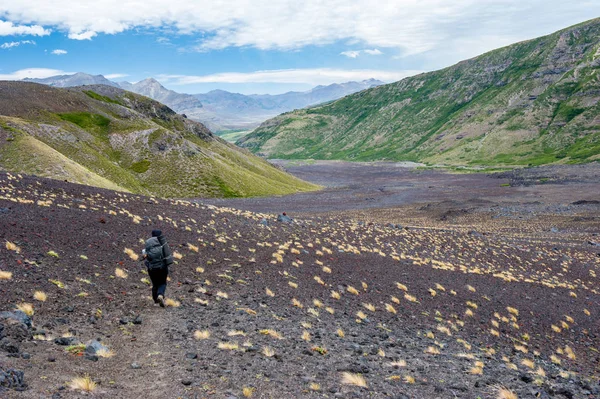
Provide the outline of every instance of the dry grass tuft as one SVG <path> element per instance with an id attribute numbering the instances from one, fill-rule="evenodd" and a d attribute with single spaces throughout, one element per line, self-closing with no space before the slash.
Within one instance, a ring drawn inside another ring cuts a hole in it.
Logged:
<path id="1" fill-rule="evenodd" d="M 210 331 L 206 330 L 196 330 L 194 333 L 194 338 L 197 340 L 202 340 L 207 339 L 211 336 Z"/>
<path id="2" fill-rule="evenodd" d="M 69 384 L 71 389 L 78 390 L 86 392 L 94 392 L 97 386 L 95 382 L 91 378 L 88 374 L 87 374 L 82 377 L 78 377 L 73 379 Z"/>
<path id="3" fill-rule="evenodd" d="M 17 305 L 16 304 L 16 308 L 24 313 L 28 316 L 32 316 L 34 314 L 34 310 L 32 305 L 28 303 L 21 303 Z"/>
<path id="4" fill-rule="evenodd" d="M 237 342 L 219 342 L 217 346 L 219 349 L 228 350 L 235 350 L 239 349 L 239 346 Z"/>
<path id="5" fill-rule="evenodd" d="M 271 348 L 267 346 L 264 346 L 262 350 L 263 355 L 267 357 L 272 357 L 275 355 L 275 351 Z"/>
<path id="6" fill-rule="evenodd" d="M 405 367 L 407 366 L 407 362 L 405 360 L 401 359 L 399 360 L 390 362 L 390 363 L 387 364 L 391 367 L 397 368 L 401 367 Z"/>
<path id="7" fill-rule="evenodd" d="M 310 342 L 311 338 L 310 334 L 309 332 L 305 330 L 302 334 L 301 337 L 304 341 Z"/>
<path id="8" fill-rule="evenodd" d="M 341 296 L 340 293 L 339 293 L 335 291 L 331 291 L 331 297 L 337 300 L 338 298 L 339 300 Z"/>
<path id="9" fill-rule="evenodd" d="M 351 385 L 360 387 L 367 388 L 367 382 L 365 378 L 360 374 L 348 372 L 343 372 L 342 375 L 341 383 L 347 385 Z"/>
<path id="10" fill-rule="evenodd" d="M 376 310 L 375 306 L 369 303 L 362 303 L 362 306 L 368 310 L 372 312 L 375 312 Z"/>
<path id="11" fill-rule="evenodd" d="M 337 330 L 337 334 L 340 338 L 344 338 L 345 336 L 345 335 L 344 331 L 340 328 L 338 329 Z"/>
<path id="12" fill-rule="evenodd" d="M 506 307 L 507 311 L 515 316 L 518 316 L 519 315 L 519 311 L 515 308 L 511 307 Z"/>
<path id="13" fill-rule="evenodd" d="M 12 279 L 13 272 L 4 271 L 0 270 L 0 280 L 8 280 Z"/>
<path id="14" fill-rule="evenodd" d="M 387 304 L 386 302 L 385 306 L 386 310 L 391 313 L 396 314 L 397 312 L 395 308 L 390 304 Z"/>
<path id="15" fill-rule="evenodd" d="M 359 291 L 357 289 L 352 286 L 348 286 L 347 289 L 348 292 L 355 295 L 359 295 Z"/>
<path id="16" fill-rule="evenodd" d="M 292 305 L 295 307 L 297 307 L 301 309 L 303 308 L 303 304 L 295 298 L 292 298 Z"/>
<path id="17" fill-rule="evenodd" d="M 535 364 L 532 360 L 528 359 L 523 359 L 521 362 L 522 365 L 531 369 L 533 369 L 535 368 Z"/>
<path id="18" fill-rule="evenodd" d="M 270 336 L 271 337 L 277 339 L 283 339 L 283 337 L 281 334 L 274 330 L 270 329 L 264 329 L 259 331 L 261 334 Z"/>
<path id="19" fill-rule="evenodd" d="M 240 330 L 231 330 L 226 334 L 231 337 L 232 336 L 246 336 L 246 333 L 244 331 Z"/>
<path id="20" fill-rule="evenodd" d="M 425 351 L 425 353 L 431 354 L 434 355 L 440 354 L 440 352 L 437 348 L 433 346 L 429 346 Z"/>
<path id="21" fill-rule="evenodd" d="M 312 382 L 311 384 L 310 382 L 309 388 L 313 391 L 319 391 L 321 388 L 320 384 Z"/>
<path id="22" fill-rule="evenodd" d="M 124 270 L 120 268 L 116 268 L 115 271 L 115 275 L 120 278 L 122 278 L 124 279 L 128 277 L 128 275 Z"/>
<path id="23" fill-rule="evenodd" d="M 97 351 L 96 350 L 96 355 L 103 358 L 110 358 L 114 356 L 115 355 L 114 351 L 104 348 L 102 348 Z"/>
<path id="24" fill-rule="evenodd" d="M 414 384 L 415 382 L 415 378 L 409 375 L 406 375 L 404 378 L 404 382 L 408 384 Z"/>
<path id="25" fill-rule="evenodd" d="M 40 291 L 35 291 L 33 296 L 35 300 L 37 300 L 41 302 L 45 302 L 47 300 L 47 296 L 44 292 Z"/>
<path id="26" fill-rule="evenodd" d="M 133 261 L 138 261 L 139 257 L 139 255 L 133 250 L 129 248 L 125 248 L 123 252 L 129 256 Z"/>
<path id="27" fill-rule="evenodd" d="M 165 300 L 165 305 L 169 307 L 178 307 L 182 304 L 179 301 L 171 299 L 172 298 L 168 298 L 166 299 Z"/>
<path id="28" fill-rule="evenodd" d="M 498 386 L 497 388 L 496 386 L 496 399 L 518 399 L 518 398 L 517 394 L 507 388 L 502 386 Z"/>
<path id="29" fill-rule="evenodd" d="M 242 393 L 244 397 L 249 398 L 253 396 L 255 389 L 256 388 L 249 387 L 245 387 L 242 389 Z"/>
<path id="30" fill-rule="evenodd" d="M 269 297 L 274 297 L 275 295 L 269 288 L 265 288 L 266 295 L 271 296 Z"/>
<path id="31" fill-rule="evenodd" d="M 407 292 L 408 290 L 407 286 L 398 282 L 396 284 L 398 289 L 399 289 L 403 291 Z"/>

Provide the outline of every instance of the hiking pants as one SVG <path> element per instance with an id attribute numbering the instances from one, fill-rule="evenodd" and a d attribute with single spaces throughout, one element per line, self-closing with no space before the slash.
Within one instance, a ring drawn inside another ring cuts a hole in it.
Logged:
<path id="1" fill-rule="evenodd" d="M 166 288 L 167 284 L 168 268 L 166 267 L 162 267 L 164 268 L 150 269 L 147 271 L 152 282 L 152 299 L 156 302 L 159 295 L 165 295 Z"/>

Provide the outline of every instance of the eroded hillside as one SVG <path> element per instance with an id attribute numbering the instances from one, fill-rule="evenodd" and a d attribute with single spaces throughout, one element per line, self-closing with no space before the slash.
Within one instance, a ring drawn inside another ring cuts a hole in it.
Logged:
<path id="1" fill-rule="evenodd" d="M 0 82 L 0 167 L 13 172 L 32 174 L 123 191 L 166 197 L 222 197 L 284 194 L 315 189 L 313 185 L 303 182 L 262 160 L 216 137 L 200 123 L 189 120 L 156 101 L 113 87 L 96 85 L 67 89 L 59 89 L 33 83 L 17 82 Z"/>

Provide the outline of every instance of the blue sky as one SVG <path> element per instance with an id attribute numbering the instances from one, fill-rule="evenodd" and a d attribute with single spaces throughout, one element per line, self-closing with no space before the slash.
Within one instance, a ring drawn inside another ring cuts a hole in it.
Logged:
<path id="1" fill-rule="evenodd" d="M 389 82 L 423 71 L 438 69 L 502 46 L 549 33 L 600 15 L 600 1 L 512 0 L 398 0 L 391 1 L 353 0 L 306 1 L 286 0 L 214 0 L 205 2 L 188 0 L 147 0 L 143 2 L 126 0 L 26 0 L 13 0 L 0 5 L 0 79 L 16 79 L 79 72 L 104 75 L 114 80 L 138 81 L 147 77 L 154 77 L 167 87 L 180 92 L 197 93 L 217 88 L 242 93 L 278 93 L 290 90 L 306 90 L 316 85 L 373 78 Z"/>

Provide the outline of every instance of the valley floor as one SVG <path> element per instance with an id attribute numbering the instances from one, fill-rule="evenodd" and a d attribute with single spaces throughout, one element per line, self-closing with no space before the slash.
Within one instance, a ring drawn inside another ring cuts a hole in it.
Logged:
<path id="1" fill-rule="evenodd" d="M 0 311 L 13 311 L 16 304 L 33 304 L 32 327 L 0 315 L 0 370 L 23 370 L 26 390 L 0 389 L 1 398 L 79 398 L 85 394 L 69 386 L 73 378 L 87 374 L 98 384 L 92 397 L 105 398 L 354 398 L 496 398 L 501 386 L 516 392 L 519 398 L 600 398 L 600 292 L 597 275 L 600 262 L 600 165 L 553 167 L 509 172 L 498 175 L 448 174 L 441 171 L 401 168 L 393 164 L 353 165 L 335 163 L 287 164 L 288 170 L 302 178 L 330 187 L 320 192 L 286 197 L 237 200 L 166 201 L 24 176 L 0 174 L 0 271 L 11 272 L 0 276 Z M 165 309 L 153 305 L 143 265 L 134 257 L 153 228 L 162 228 L 177 256 L 166 295 L 177 302 Z M 76 345 L 96 339 L 110 349 L 112 357 L 85 356 Z M 362 375 L 368 385 L 362 388 L 341 382 L 345 372 Z M 296 220 L 291 224 L 276 222 L 276 214 L 285 211 Z M 47 294 L 45 302 L 33 299 L 36 290 Z"/>

